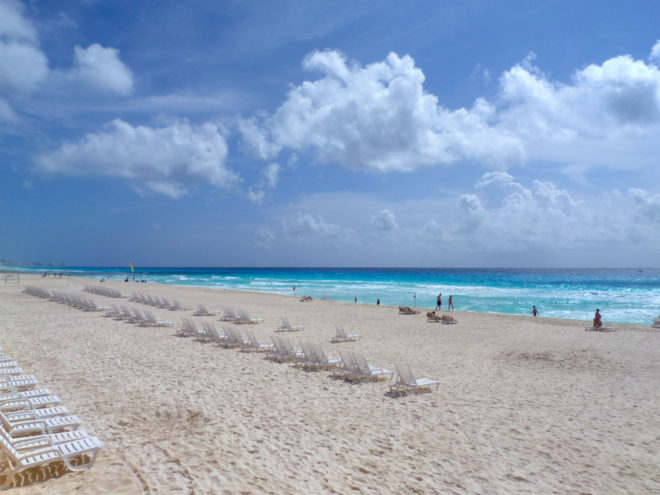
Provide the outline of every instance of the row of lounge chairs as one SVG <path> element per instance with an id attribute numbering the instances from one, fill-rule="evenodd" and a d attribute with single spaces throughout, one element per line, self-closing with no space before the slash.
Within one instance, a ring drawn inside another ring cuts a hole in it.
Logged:
<path id="1" fill-rule="evenodd" d="M 129 296 L 129 301 L 148 305 L 172 311 L 182 310 L 186 309 L 176 300 L 170 301 L 165 297 L 160 298 L 156 296 L 147 295 L 139 293 L 132 293 L 130 297 Z"/>
<path id="2" fill-rule="evenodd" d="M 218 331 L 213 323 L 208 321 L 203 322 L 198 328 L 190 318 L 182 318 L 182 326 L 176 333 L 182 337 L 193 337 L 202 342 L 213 342 L 225 347 L 239 348 L 243 351 L 266 352 L 268 358 L 277 362 L 290 362 L 306 370 L 332 370 L 334 377 L 340 377 L 351 382 L 359 382 L 388 379 L 393 380 L 395 372 L 381 367 L 371 366 L 362 352 L 345 349 L 338 349 L 339 357 L 328 355 L 319 343 L 303 340 L 299 341 L 297 346 L 292 339 L 276 334 L 271 336 L 272 343 L 261 342 L 251 329 L 242 330 L 230 325 L 223 325 L 222 331 Z M 439 382 L 425 378 L 415 379 L 406 362 L 397 362 L 395 365 L 397 378 L 390 387 L 390 394 L 396 395 L 413 391 L 439 389 Z M 338 324 L 337 331 L 350 338 L 361 337 L 358 335 L 348 335 Z"/>
<path id="3" fill-rule="evenodd" d="M 116 298 L 122 298 L 123 296 L 119 290 L 110 287 L 93 285 L 86 285 L 83 291 L 88 292 L 107 297 Z"/>
<path id="4" fill-rule="evenodd" d="M 174 325 L 174 322 L 157 319 L 153 313 L 150 310 L 137 308 L 129 308 L 125 306 L 120 306 L 114 305 L 105 311 L 104 316 L 117 320 L 124 321 L 142 326 L 170 326 Z"/>
<path id="5" fill-rule="evenodd" d="M 221 321 L 237 323 L 238 324 L 254 324 L 263 323 L 264 320 L 260 318 L 254 318 L 250 317 L 246 311 L 240 309 L 236 310 L 228 307 L 224 309 L 224 312 L 221 318 L 220 317 Z"/>
<path id="6" fill-rule="evenodd" d="M 8 374 L 0 374 L 0 466 L 0 489 L 26 484 L 31 478 L 30 473 L 39 468 L 63 465 L 68 470 L 77 471 L 91 467 L 103 445 L 100 440 L 78 429 L 82 422 L 76 415 L 70 415 L 66 407 L 60 404 L 60 399 L 45 388 L 37 389 L 38 381 L 33 375 Z M 8 368 L 16 364 L 14 360 L 8 356 L 0 353 L 0 362 L 5 370 L 13 369 L 20 374 L 20 368 Z"/>
<path id="7" fill-rule="evenodd" d="M 103 306 L 99 306 L 92 300 L 86 297 L 70 294 L 60 292 L 50 291 L 38 287 L 30 286 L 26 286 L 24 292 L 34 296 L 71 306 L 86 311 L 102 311 L 108 307 Z"/>

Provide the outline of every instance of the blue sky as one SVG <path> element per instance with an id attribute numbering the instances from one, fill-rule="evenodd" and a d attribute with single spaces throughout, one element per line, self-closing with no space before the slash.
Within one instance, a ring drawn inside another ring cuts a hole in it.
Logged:
<path id="1" fill-rule="evenodd" d="M 0 0 L 0 258 L 82 265 L 124 265 L 269 266 L 523 266 L 528 267 L 657 266 L 660 249 L 660 37 L 658 2 L 538 1 L 309 2 L 299 1 L 71 1 L 49 2 Z"/>

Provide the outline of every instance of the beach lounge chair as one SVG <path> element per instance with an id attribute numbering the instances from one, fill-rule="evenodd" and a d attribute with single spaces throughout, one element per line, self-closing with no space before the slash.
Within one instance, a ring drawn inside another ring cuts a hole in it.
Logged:
<path id="1" fill-rule="evenodd" d="M 654 318 L 652 327 L 653 326 L 655 328 L 660 328 L 660 315 L 658 318 Z"/>
<path id="2" fill-rule="evenodd" d="M 103 446 L 102 442 L 95 437 L 88 436 L 75 440 L 21 453 L 16 449 L 4 431 L 0 433 L 0 445 L 4 454 L 0 463 L 0 488 L 5 489 L 11 486 L 17 474 L 32 468 L 48 465 L 52 463 L 61 461 L 71 471 L 77 471 L 91 467 L 95 460 L 99 451 Z M 82 461 L 73 463 L 74 459 Z"/>
<path id="3" fill-rule="evenodd" d="M 412 373 L 407 362 L 400 361 L 395 363 L 397 374 L 396 380 L 394 384 L 390 385 L 390 394 L 406 394 L 412 391 L 415 393 L 433 388 L 437 391 L 440 385 L 439 381 L 423 378 L 416 379 Z"/>
<path id="4" fill-rule="evenodd" d="M 0 376 L 10 376 L 19 375 L 23 372 L 22 368 L 16 367 L 11 368 L 9 367 L 4 367 L 0 368 Z"/>
<path id="5" fill-rule="evenodd" d="M 46 395 L 41 396 L 11 400 L 6 400 L 0 403 L 0 411 L 5 412 L 9 412 L 23 410 L 30 410 L 46 408 L 51 408 L 59 405 L 61 401 L 56 395 Z"/>
<path id="6" fill-rule="evenodd" d="M 256 351 L 260 352 L 264 352 L 271 351 L 275 346 L 271 343 L 266 343 L 259 341 L 255 334 L 253 330 L 244 330 L 248 341 L 248 345 L 243 349 Z"/>
<path id="7" fill-rule="evenodd" d="M 353 353 L 349 350 L 339 348 L 341 349 L 337 349 L 341 362 L 333 371 L 333 375 L 344 378 L 346 380 L 351 381 L 355 381 L 359 380 L 359 369 L 353 358 Z"/>
<path id="8" fill-rule="evenodd" d="M 394 377 L 394 372 L 384 368 L 374 367 L 369 365 L 364 354 L 362 352 L 354 351 L 350 351 L 358 372 L 357 376 L 360 381 L 369 381 L 374 379 L 379 380 L 385 379 L 388 376 L 390 380 Z"/>
<path id="9" fill-rule="evenodd" d="M 221 318 L 220 317 L 221 321 L 227 321 L 225 322 L 235 321 L 238 317 L 235 311 L 231 308 L 224 308 L 224 312 Z"/>
<path id="10" fill-rule="evenodd" d="M 236 323 L 241 324 L 252 324 L 263 323 L 264 320 L 260 318 L 251 318 L 246 311 L 242 310 L 238 310 L 238 317 L 235 321 Z"/>
<path id="11" fill-rule="evenodd" d="M 315 342 L 311 344 L 315 357 L 316 355 L 317 364 L 323 369 L 333 368 L 338 366 L 341 362 L 339 358 L 330 356 L 327 355 L 321 345 L 321 344 Z"/>
<path id="12" fill-rule="evenodd" d="M 18 392 L 34 388 L 38 384 L 38 380 L 32 375 L 16 375 L 14 376 L 10 376 L 0 377 L 0 392 Z"/>
<path id="13" fill-rule="evenodd" d="M 209 310 L 206 306 L 202 304 L 198 304 L 197 309 L 193 314 L 196 316 L 215 316 L 217 313 L 214 311 Z"/>
<path id="14" fill-rule="evenodd" d="M 43 388 L 41 389 L 36 389 L 28 390 L 21 392 L 12 392 L 4 393 L 0 394 L 0 406 L 4 403 L 9 401 L 13 401 L 24 400 L 44 396 L 51 395 L 50 389 Z"/>
<path id="15" fill-rule="evenodd" d="M 296 362 L 300 362 L 304 357 L 304 353 L 301 349 L 297 349 L 292 339 L 279 336 L 280 340 L 285 349 L 285 353 L 287 360 Z"/>
<path id="16" fill-rule="evenodd" d="M 420 311 L 412 309 L 413 308 L 407 307 L 403 307 L 399 306 L 399 314 L 409 315 L 418 314 Z"/>
<path id="17" fill-rule="evenodd" d="M 44 448 L 59 444 L 82 439 L 88 436 L 85 430 L 74 430 L 57 433 L 15 438 L 8 436 L 5 432 L 6 437 L 12 444 L 15 449 L 20 453 L 25 453 L 31 451 L 40 450 Z"/>
<path id="18" fill-rule="evenodd" d="M 140 324 L 144 326 L 171 326 L 175 323 L 171 321 L 161 320 L 156 318 L 153 313 L 149 310 L 143 310 L 144 314 Z"/>
<path id="19" fill-rule="evenodd" d="M 336 330 L 336 334 L 330 341 L 334 343 L 339 342 L 356 341 L 361 339 L 361 335 L 355 334 L 348 334 L 345 330 L 342 325 L 335 325 Z"/>
<path id="20" fill-rule="evenodd" d="M 227 339 L 222 343 L 226 346 L 235 347 L 246 347 L 250 344 L 246 337 L 243 336 L 238 329 L 230 326 L 223 326 Z"/>
<path id="21" fill-rule="evenodd" d="M 0 422 L 9 436 L 17 438 L 23 436 L 49 434 L 61 432 L 67 430 L 77 430 L 81 423 L 80 419 L 74 415 L 49 417 L 31 421 L 30 420 L 12 423 L 7 420 L 4 413 L 0 411 Z"/>
<path id="22" fill-rule="evenodd" d="M 304 330 L 304 326 L 296 325 L 291 325 L 288 319 L 289 318 L 285 316 L 281 316 L 281 318 L 282 324 L 278 327 L 277 332 L 282 332 L 287 331 L 285 332 L 296 331 L 300 331 Z"/>
<path id="23" fill-rule="evenodd" d="M 219 333 L 214 324 L 210 321 L 206 321 L 202 323 L 202 330 L 198 334 L 198 340 L 207 342 L 222 343 L 227 339 L 227 335 L 223 332 L 224 333 Z"/>

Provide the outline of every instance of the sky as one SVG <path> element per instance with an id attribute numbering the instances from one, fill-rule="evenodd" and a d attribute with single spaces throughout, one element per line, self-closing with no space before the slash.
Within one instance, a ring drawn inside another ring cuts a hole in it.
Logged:
<path id="1" fill-rule="evenodd" d="M 419 1 L 194 1 L 142 0 L 32 1 L 0 0 L 0 258 L 81 266 L 197 266 L 558 267 L 659 267 L 660 260 L 660 2 L 617 2 L 449 0 Z"/>

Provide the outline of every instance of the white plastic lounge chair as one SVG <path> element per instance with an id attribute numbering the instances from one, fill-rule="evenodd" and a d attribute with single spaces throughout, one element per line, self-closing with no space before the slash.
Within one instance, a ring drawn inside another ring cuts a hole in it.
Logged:
<path id="1" fill-rule="evenodd" d="M 222 321 L 227 321 L 227 322 L 231 321 L 235 321 L 238 317 L 235 312 L 232 308 L 225 308 L 224 311 L 223 315 L 221 318 Z"/>
<path id="2" fill-rule="evenodd" d="M 335 357 L 328 356 L 325 352 L 320 344 L 315 342 L 311 344 L 313 352 L 316 358 L 317 365 L 323 369 L 326 369 L 338 366 L 340 363 L 340 359 Z"/>
<path id="3" fill-rule="evenodd" d="M 173 300 L 170 305 L 169 310 L 172 311 L 179 311 L 184 310 L 184 308 L 178 300 Z"/>
<path id="4" fill-rule="evenodd" d="M 287 360 L 297 362 L 301 361 L 304 357 L 304 352 L 301 350 L 296 348 L 292 339 L 286 338 L 280 336 L 280 340 L 282 344 L 286 350 L 286 354 Z"/>
<path id="5" fill-rule="evenodd" d="M 264 320 L 260 318 L 252 318 L 248 315 L 246 311 L 242 310 L 238 310 L 238 318 L 236 319 L 236 323 L 241 324 L 250 324 L 263 323 Z"/>
<path id="6" fill-rule="evenodd" d="M 320 365 L 319 360 L 316 355 L 312 346 L 311 342 L 305 341 L 301 341 L 299 342 L 301 349 L 301 356 L 299 360 L 298 359 L 298 364 L 304 368 L 309 369 L 317 369 Z"/>
<path id="7" fill-rule="evenodd" d="M 274 345 L 271 343 L 265 343 L 258 340 L 253 330 L 245 330 L 246 337 L 249 343 L 245 349 L 250 350 L 261 352 L 269 351 L 273 349 Z"/>
<path id="8" fill-rule="evenodd" d="M 143 317 L 141 321 L 140 320 L 140 325 L 145 326 L 172 326 L 174 323 L 171 321 L 161 320 L 156 318 L 153 313 L 149 310 L 143 310 Z"/>
<path id="9" fill-rule="evenodd" d="M 4 361 L 0 362 L 0 368 L 13 368 L 18 367 L 18 363 L 17 362 L 12 360 L 7 360 L 9 361 Z"/>
<path id="10" fill-rule="evenodd" d="M 364 354 L 362 352 L 354 351 L 350 351 L 358 371 L 358 379 L 362 381 L 368 381 L 374 379 L 381 380 L 388 376 L 390 380 L 394 377 L 394 372 L 383 368 L 374 367 L 369 365 Z"/>
<path id="11" fill-rule="evenodd" d="M 345 330 L 342 325 L 335 325 L 336 329 L 336 334 L 331 340 L 331 342 L 339 342 L 356 341 L 361 339 L 361 335 L 355 334 L 347 334 Z"/>
<path id="12" fill-rule="evenodd" d="M 0 421 L 6 432 L 12 437 L 20 437 L 29 435 L 58 433 L 67 430 L 77 430 L 81 423 L 80 419 L 75 415 L 46 418 L 34 421 L 27 421 L 18 423 L 12 426 L 5 420 L 4 413 L 0 412 Z"/>
<path id="13" fill-rule="evenodd" d="M 249 345 L 249 342 L 246 337 L 243 336 L 238 329 L 230 326 L 223 326 L 224 331 L 227 336 L 226 342 L 225 340 L 224 345 L 234 347 L 245 347 Z"/>
<path id="14" fill-rule="evenodd" d="M 269 350 L 268 349 L 267 358 L 277 362 L 283 362 L 288 360 L 288 357 L 286 347 L 279 335 L 271 335 L 271 339 L 274 346 Z"/>
<path id="15" fill-rule="evenodd" d="M 341 361 L 341 365 L 337 367 L 333 370 L 334 375 L 341 377 L 349 381 L 354 381 L 359 380 L 360 375 L 358 367 L 353 358 L 352 352 L 346 349 L 339 348 L 338 351 Z"/>
<path id="16" fill-rule="evenodd" d="M 59 405 L 61 401 L 56 395 L 46 395 L 45 396 L 41 396 L 29 398 L 3 401 L 0 405 L 0 411 L 5 412 L 24 410 L 32 410 L 46 408 L 51 408 Z"/>
<path id="17" fill-rule="evenodd" d="M 23 372 L 22 368 L 15 367 L 13 368 L 8 368 L 4 367 L 6 368 L 0 368 L 0 376 L 4 376 L 7 377 L 19 375 L 23 373 Z"/>
<path id="18" fill-rule="evenodd" d="M 655 328 L 660 328 L 660 315 L 658 318 L 654 318 L 652 327 L 653 326 Z"/>
<path id="19" fill-rule="evenodd" d="M 217 313 L 214 311 L 209 310 L 206 306 L 202 304 L 198 304 L 197 310 L 193 313 L 196 316 L 215 316 Z"/>
<path id="20" fill-rule="evenodd" d="M 6 402 L 14 401 L 31 399 L 32 398 L 44 396 L 51 395 L 50 389 L 43 388 L 41 389 L 36 389 L 28 390 L 21 392 L 12 392 L 4 393 L 0 394 L 0 405 Z"/>
<path id="21" fill-rule="evenodd" d="M 7 438 L 3 431 L 0 435 L 0 443 L 4 454 L 0 469 L 0 488 L 4 489 L 11 486 L 17 474 L 28 469 L 40 466 L 45 466 L 60 461 L 71 471 L 77 471 L 91 467 L 95 460 L 99 451 L 103 446 L 102 442 L 95 437 L 86 437 L 68 442 L 55 445 L 41 449 L 20 453 Z M 82 463 L 73 463 L 73 459 L 82 459 Z"/>
<path id="22" fill-rule="evenodd" d="M 82 439 L 88 436 L 85 430 L 74 430 L 57 433 L 15 438 L 11 437 L 5 433 L 6 438 L 18 452 L 23 453 L 38 450 L 58 444 Z"/>
<path id="23" fill-rule="evenodd" d="M 407 362 L 400 361 L 395 363 L 397 374 L 396 382 L 390 386 L 390 393 L 407 393 L 412 391 L 416 393 L 423 390 L 429 390 L 434 387 L 436 391 L 439 389 L 440 382 L 439 381 L 423 378 L 416 379 L 412 373 Z"/>
<path id="24" fill-rule="evenodd" d="M 289 332 L 294 331 L 300 331 L 304 330 L 304 326 L 296 325 L 291 325 L 288 319 L 289 318 L 285 316 L 281 316 L 282 325 L 275 331 L 281 332 L 285 331 Z"/>
<path id="25" fill-rule="evenodd" d="M 18 375 L 14 376 L 0 377 L 0 392 L 18 392 L 34 388 L 38 384 L 38 380 L 32 375 Z"/>

